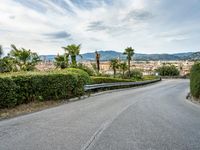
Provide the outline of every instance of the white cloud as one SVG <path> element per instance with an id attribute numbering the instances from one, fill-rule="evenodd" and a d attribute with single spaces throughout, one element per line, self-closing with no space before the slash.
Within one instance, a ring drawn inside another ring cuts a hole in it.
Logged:
<path id="1" fill-rule="evenodd" d="M 163 0 L 152 0 L 151 2 L 148 0 L 88 0 L 84 1 L 74 0 L 43 0 L 39 1 L 29 0 L 1 0 L 0 9 L 0 44 L 6 47 L 13 43 L 20 47 L 30 48 L 41 54 L 54 54 L 61 53 L 62 51 L 61 47 L 73 43 L 82 43 L 82 52 L 94 51 L 100 49 L 112 49 L 121 51 L 128 46 L 133 46 L 136 50 L 136 52 L 151 53 L 174 52 L 173 50 L 187 50 L 195 51 L 198 47 L 197 39 L 199 39 L 199 34 L 195 34 L 200 31 L 200 20 L 198 16 L 185 18 L 184 23 L 180 25 L 177 20 L 181 20 L 183 22 L 182 18 L 178 14 L 183 11 L 182 6 L 178 9 L 179 11 L 172 9 L 170 13 L 167 3 Z M 191 3 L 198 3 L 194 0 L 191 0 Z M 186 40 L 194 40 L 187 43 Z M 195 26 L 191 24 L 195 22 Z M 178 39 L 178 44 L 176 43 Z"/>

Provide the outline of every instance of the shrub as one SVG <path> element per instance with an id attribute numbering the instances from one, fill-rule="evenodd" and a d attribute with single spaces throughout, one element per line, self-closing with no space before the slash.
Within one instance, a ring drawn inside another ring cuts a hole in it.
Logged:
<path id="1" fill-rule="evenodd" d="M 69 64 L 68 63 L 69 59 L 69 55 L 67 54 L 63 54 L 65 55 L 57 55 L 55 58 L 55 59 L 54 63 L 57 68 L 59 68 L 63 69 L 67 68 Z"/>
<path id="2" fill-rule="evenodd" d="M 157 68 L 156 70 L 159 74 L 161 76 L 178 76 L 180 73 L 178 69 L 173 65 L 169 65 L 168 67 L 168 65 L 164 65 L 164 66 Z"/>
<path id="3" fill-rule="evenodd" d="M 100 73 L 97 75 L 100 77 L 112 77 L 112 75 L 104 72 Z"/>
<path id="4" fill-rule="evenodd" d="M 149 75 L 145 75 L 147 76 L 143 76 L 143 80 L 152 80 L 159 79 L 159 76 Z"/>
<path id="5" fill-rule="evenodd" d="M 139 80 L 137 79 L 142 79 L 143 74 L 142 73 L 141 71 L 137 69 L 134 69 L 130 71 L 130 76 L 128 71 L 127 73 L 126 71 L 125 76 L 125 78 L 131 78 L 135 79 Z"/>
<path id="6" fill-rule="evenodd" d="M 0 108 L 11 107 L 15 106 L 17 104 L 17 100 L 16 96 L 18 88 L 18 87 L 12 80 L 12 79 L 6 77 L 4 78 L 0 78 Z"/>
<path id="7" fill-rule="evenodd" d="M 196 98 L 200 98 L 200 62 L 195 64 L 194 64 L 191 70 L 190 77 L 190 88 L 192 96 Z"/>
<path id="8" fill-rule="evenodd" d="M 33 52 L 32 53 L 30 49 L 28 50 L 29 49 L 19 48 L 21 49 L 17 48 L 13 43 L 11 46 L 11 50 L 9 54 L 15 61 L 14 61 L 20 69 L 20 70 L 27 71 L 31 71 L 35 69 L 35 67 L 40 60 L 40 59 L 37 53 Z"/>
<path id="9" fill-rule="evenodd" d="M 91 82 L 91 80 L 89 74 L 85 71 L 81 69 L 73 68 L 68 68 L 64 70 L 67 72 L 69 72 L 78 74 L 78 76 L 83 83 L 83 84 L 87 84 Z"/>
<path id="10" fill-rule="evenodd" d="M 8 57 L 5 57 L 1 59 L 0 57 L 0 73 L 10 72 L 13 71 L 17 71 L 17 68 L 14 62 L 15 60 L 12 58 Z"/>
<path id="11" fill-rule="evenodd" d="M 78 96 L 82 95 L 84 92 L 84 84 L 88 83 L 89 79 L 89 75 L 83 71 L 78 69 L 79 70 L 70 69 L 69 70 L 64 72 L 65 71 L 46 73 L 26 73 L 10 75 L 0 76 L 0 108 L 13 107 L 20 104 L 24 103 L 28 103 L 32 101 L 36 101 L 55 100 L 71 98 L 71 97 Z"/>
<path id="12" fill-rule="evenodd" d="M 91 68 L 81 63 L 79 63 L 77 67 L 78 68 L 85 71 L 86 72 L 91 76 L 92 76 L 96 75 L 95 71 Z"/>
<path id="13" fill-rule="evenodd" d="M 134 82 L 134 80 L 126 79 L 115 78 L 109 77 L 91 77 L 92 82 L 91 80 L 92 84 L 110 83 L 119 82 Z"/>

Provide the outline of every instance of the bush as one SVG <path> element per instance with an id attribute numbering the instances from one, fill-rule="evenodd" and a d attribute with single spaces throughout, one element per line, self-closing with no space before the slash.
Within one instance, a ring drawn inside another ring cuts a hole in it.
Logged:
<path id="1" fill-rule="evenodd" d="M 0 73 L 10 72 L 13 71 L 17 71 L 17 68 L 15 64 L 14 63 L 14 59 L 9 57 L 5 57 L 1 59 L 0 60 Z"/>
<path id="2" fill-rule="evenodd" d="M 142 73 L 141 71 L 137 69 L 134 69 L 130 71 L 130 78 L 137 79 L 135 80 L 142 79 L 143 74 Z M 125 74 L 125 78 L 129 78 L 129 73 L 128 70 Z"/>
<path id="3" fill-rule="evenodd" d="M 14 107 L 15 106 L 24 103 L 28 103 L 32 101 L 39 101 L 54 100 L 65 99 L 73 97 L 82 95 L 84 92 L 84 84 L 88 83 L 89 79 L 89 75 L 83 71 L 79 70 L 69 69 L 70 70 L 64 72 L 38 73 L 27 73 L 21 74 L 0 76 L 0 108 Z"/>
<path id="4" fill-rule="evenodd" d="M 80 79 L 83 83 L 83 84 L 87 84 L 91 82 L 91 80 L 89 74 L 85 71 L 81 69 L 73 68 L 68 68 L 64 70 L 67 72 L 76 73 Z"/>
<path id="5" fill-rule="evenodd" d="M 68 67 L 69 63 L 68 65 L 69 57 L 69 55 L 67 54 L 63 54 L 65 55 L 57 55 L 55 58 L 54 65 L 58 68 L 64 69 Z"/>
<path id="6" fill-rule="evenodd" d="M 102 72 L 104 73 L 99 73 L 98 76 L 101 77 L 112 77 L 113 75 L 106 73 Z"/>
<path id="7" fill-rule="evenodd" d="M 17 100 L 16 96 L 18 88 L 18 87 L 12 80 L 12 79 L 5 77 L 7 78 L 0 78 L 0 108 L 11 107 L 15 106 L 17 104 Z"/>
<path id="8" fill-rule="evenodd" d="M 191 70 L 190 77 L 190 88 L 192 96 L 198 99 L 200 98 L 200 62 L 195 64 L 194 64 Z"/>
<path id="9" fill-rule="evenodd" d="M 149 75 L 145 75 L 147 76 L 143 76 L 143 80 L 146 80 L 144 81 L 148 80 L 152 80 L 159 79 L 159 76 Z"/>
<path id="10" fill-rule="evenodd" d="M 79 69 L 83 70 L 89 74 L 91 76 L 92 76 L 96 75 L 95 71 L 91 68 L 87 66 L 82 64 L 83 63 L 79 63 L 77 67 Z"/>
<path id="11" fill-rule="evenodd" d="M 134 82 L 134 80 L 126 79 L 115 78 L 109 77 L 91 77 L 92 82 L 91 80 L 92 84 L 110 83 L 119 82 Z"/>
<path id="12" fill-rule="evenodd" d="M 159 74 L 161 76 L 178 76 L 180 73 L 178 69 L 173 65 L 168 65 L 170 66 L 163 65 L 165 66 L 160 67 L 156 70 Z"/>

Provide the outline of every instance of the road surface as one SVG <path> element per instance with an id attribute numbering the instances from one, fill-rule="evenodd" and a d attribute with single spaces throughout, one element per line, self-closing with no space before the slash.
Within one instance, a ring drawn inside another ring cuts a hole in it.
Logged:
<path id="1" fill-rule="evenodd" d="M 200 109 L 199 105 L 194 104 L 186 100 L 185 98 L 189 90 L 189 80 L 165 80 L 161 82 L 143 87 L 123 90 L 118 90 L 90 97 L 83 100 L 74 102 L 38 112 L 6 120 L 0 121 L 0 150 L 87 150 L 85 149 L 92 150 L 200 150 Z"/>

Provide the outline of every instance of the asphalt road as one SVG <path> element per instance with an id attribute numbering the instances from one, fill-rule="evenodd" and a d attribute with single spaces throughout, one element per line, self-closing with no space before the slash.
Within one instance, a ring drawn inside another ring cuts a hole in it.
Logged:
<path id="1" fill-rule="evenodd" d="M 35 113 L 6 120 L 0 121 L 0 150 L 83 150 L 87 149 L 96 150 L 200 150 L 200 106 L 187 101 L 185 98 L 189 90 L 189 80 L 165 80 L 161 82 L 143 87 L 123 90 L 119 90 L 90 97 L 83 100 L 67 104 Z"/>

